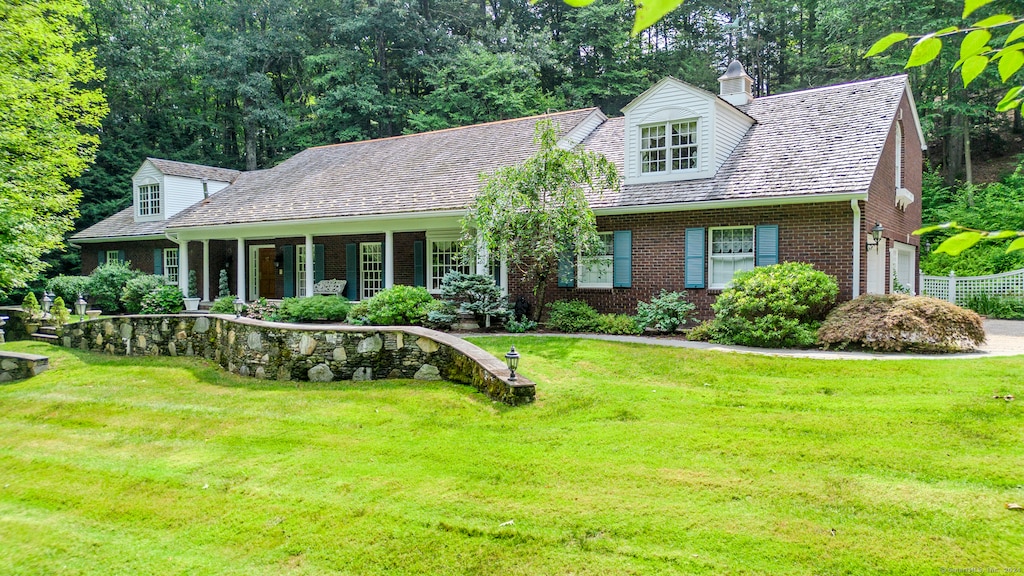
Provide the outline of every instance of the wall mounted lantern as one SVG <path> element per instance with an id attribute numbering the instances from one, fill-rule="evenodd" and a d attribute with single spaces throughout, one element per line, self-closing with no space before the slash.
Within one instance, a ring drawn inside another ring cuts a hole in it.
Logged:
<path id="1" fill-rule="evenodd" d="M 884 227 L 879 223 L 877 222 L 871 230 L 871 235 L 874 242 L 866 242 L 866 248 L 876 247 L 879 245 L 884 231 Z"/>

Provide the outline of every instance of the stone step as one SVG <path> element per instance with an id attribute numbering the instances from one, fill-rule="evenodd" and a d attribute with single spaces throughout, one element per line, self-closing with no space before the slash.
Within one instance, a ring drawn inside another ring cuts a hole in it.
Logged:
<path id="1" fill-rule="evenodd" d="M 53 344 L 57 343 L 59 341 L 59 337 L 55 334 L 47 334 L 40 332 L 38 332 L 31 335 L 31 339 L 37 341 L 43 342 L 47 342 Z"/>
<path id="2" fill-rule="evenodd" d="M 47 325 L 42 325 L 39 330 L 38 333 L 50 335 L 56 335 L 56 327 Z"/>

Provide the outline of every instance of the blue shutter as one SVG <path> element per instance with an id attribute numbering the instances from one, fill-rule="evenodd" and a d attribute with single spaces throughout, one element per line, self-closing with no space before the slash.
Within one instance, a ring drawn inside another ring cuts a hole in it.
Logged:
<path id="1" fill-rule="evenodd" d="M 685 233 L 684 288 L 705 288 L 705 228 L 686 228 Z"/>
<path id="2" fill-rule="evenodd" d="M 97 258 L 98 266 L 100 266 L 106 263 L 106 251 L 104 250 L 100 250 L 99 249 Z"/>
<path id="3" fill-rule="evenodd" d="M 119 250 L 118 253 L 118 258 L 119 262 L 123 263 L 127 263 L 125 251 L 123 250 Z"/>
<path id="4" fill-rule="evenodd" d="M 615 231 L 613 237 L 613 287 L 631 287 L 631 230 L 626 230 L 622 231 Z"/>
<path id="5" fill-rule="evenodd" d="M 154 264 L 153 275 L 164 275 L 163 264 L 163 249 L 158 248 L 153 250 L 153 258 Z"/>
<path id="6" fill-rule="evenodd" d="M 294 268 L 295 256 L 295 247 L 292 245 L 282 245 L 283 255 L 283 259 L 282 268 L 284 280 L 284 297 L 295 297 L 295 272 Z"/>
<path id="7" fill-rule="evenodd" d="M 500 262 L 489 262 L 489 264 L 494 263 L 493 270 L 493 279 L 496 286 L 501 286 L 501 267 Z"/>
<path id="8" fill-rule="evenodd" d="M 358 245 L 354 243 L 346 244 L 346 259 L 345 263 L 346 269 L 346 279 L 347 283 L 346 288 L 347 294 L 347 298 L 352 301 L 357 300 L 358 290 L 359 269 L 358 254 Z"/>
<path id="9" fill-rule="evenodd" d="M 560 287 L 575 287 L 576 281 L 575 258 L 571 253 L 563 253 L 559 258 L 558 262 L 557 277 L 557 285 Z"/>
<path id="10" fill-rule="evenodd" d="M 755 266 L 767 266 L 779 263 L 778 225 L 760 225 L 756 227 L 755 248 L 756 252 L 755 259 Z"/>
<path id="11" fill-rule="evenodd" d="M 314 283 L 319 282 L 325 279 L 325 248 L 323 244 L 314 244 Z"/>
<path id="12" fill-rule="evenodd" d="M 416 240 L 413 245 L 414 286 L 419 287 L 426 287 L 424 260 L 425 262 L 425 242 L 421 240 Z"/>

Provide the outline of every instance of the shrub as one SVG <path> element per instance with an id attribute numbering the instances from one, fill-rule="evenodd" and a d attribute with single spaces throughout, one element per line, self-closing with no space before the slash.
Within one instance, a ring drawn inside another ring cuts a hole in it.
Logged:
<path id="1" fill-rule="evenodd" d="M 96 268 L 90 276 L 88 291 L 91 297 L 92 305 L 99 308 L 108 313 L 115 313 L 123 311 L 120 299 L 128 281 L 142 274 L 141 272 L 131 269 L 128 263 L 117 261 L 112 261 L 103 264 Z"/>
<path id="2" fill-rule="evenodd" d="M 296 298 L 285 298 L 277 311 L 277 316 L 281 321 L 292 322 L 337 322 L 344 321 L 350 313 L 351 305 L 347 300 L 339 296 L 314 295 L 310 297 Z"/>
<path id="3" fill-rule="evenodd" d="M 154 290 L 146 294 L 141 301 L 141 314 L 175 314 L 181 312 L 184 307 L 183 295 L 178 287 L 169 285 L 161 285 Z"/>
<path id="4" fill-rule="evenodd" d="M 443 300 L 434 300 L 427 306 L 428 310 L 424 325 L 430 328 L 438 330 L 449 330 L 457 319 L 457 311 L 455 305 L 450 302 Z"/>
<path id="5" fill-rule="evenodd" d="M 686 339 L 690 341 L 708 342 L 712 340 L 714 335 L 713 330 L 714 321 L 710 320 L 701 323 L 689 330 L 686 334 Z"/>
<path id="6" fill-rule="evenodd" d="M 641 334 L 643 330 L 638 323 L 637 318 L 623 314 L 601 314 L 598 319 L 596 331 L 605 334 L 627 334 L 632 335 Z"/>
<path id="7" fill-rule="evenodd" d="M 33 292 L 29 291 L 25 296 L 22 303 L 22 309 L 32 318 L 41 317 L 42 311 L 37 299 Z"/>
<path id="8" fill-rule="evenodd" d="M 681 326 L 685 325 L 691 318 L 696 305 L 687 301 L 685 293 L 662 290 L 659 295 L 653 298 L 650 303 L 638 301 L 636 321 L 641 332 L 649 327 L 662 332 L 674 332 Z"/>
<path id="9" fill-rule="evenodd" d="M 864 295 L 837 307 L 827 318 L 817 334 L 823 347 L 844 348 L 851 345 L 881 351 L 954 352 L 972 350 L 986 339 L 981 318 L 974 312 L 932 297 L 892 294 L 888 295 Z"/>
<path id="10" fill-rule="evenodd" d="M 220 314 L 228 314 L 235 315 L 234 304 L 235 297 L 228 295 L 217 298 L 211 306 L 210 311 L 211 313 Z"/>
<path id="11" fill-rule="evenodd" d="M 52 324 L 58 328 L 62 327 L 70 321 L 70 312 L 66 306 L 64 299 L 60 296 L 57 296 L 54 300 L 51 306 L 50 317 Z"/>
<path id="12" fill-rule="evenodd" d="M 735 275 L 731 286 L 721 293 L 712 306 L 715 316 L 711 331 L 716 342 L 761 347 L 809 347 L 815 345 L 817 328 L 824 317 L 835 304 L 838 293 L 836 278 L 814 269 L 811 264 L 791 262 L 774 265 L 761 267 Z"/>
<path id="13" fill-rule="evenodd" d="M 1001 296 L 982 294 L 969 296 L 965 306 L 979 314 L 993 318 L 1019 320 L 1024 319 L 1024 296 Z"/>
<path id="14" fill-rule="evenodd" d="M 153 275 L 141 275 L 129 280 L 125 285 L 120 298 L 124 310 L 130 314 L 139 314 L 142 310 L 142 302 L 145 296 L 161 286 L 166 285 L 163 276 Z"/>
<path id="15" fill-rule="evenodd" d="M 442 298 L 452 303 L 463 311 L 474 314 L 476 321 L 483 327 L 488 316 L 500 319 L 510 315 L 507 298 L 501 293 L 501 288 L 496 285 L 492 277 L 485 275 L 450 272 L 443 277 L 441 287 Z"/>
<path id="16" fill-rule="evenodd" d="M 261 320 L 272 321 L 276 321 L 280 319 L 279 308 L 277 304 L 269 302 L 265 297 L 261 297 L 254 302 L 249 303 L 246 307 L 244 314 L 246 317 Z"/>
<path id="17" fill-rule="evenodd" d="M 188 282 L 187 286 L 188 294 L 189 298 L 198 298 L 199 296 L 197 279 L 197 275 L 195 270 L 189 270 L 188 275 Z"/>
<path id="18" fill-rule="evenodd" d="M 511 317 L 505 320 L 505 324 L 504 325 L 507 332 L 512 333 L 522 333 L 536 329 L 538 325 L 536 322 L 524 316 L 521 320 Z"/>
<path id="19" fill-rule="evenodd" d="M 600 320 L 599 315 L 595 309 L 585 302 L 578 300 L 566 301 L 562 300 L 553 302 L 548 305 L 549 315 L 547 326 L 553 329 L 568 333 L 581 332 L 592 332 L 598 329 Z"/>
<path id="20" fill-rule="evenodd" d="M 354 307 L 350 315 L 350 320 L 354 323 L 377 325 L 421 325 L 426 321 L 431 303 L 433 299 L 425 288 L 397 285 L 380 292 L 371 298 Z"/>
<path id="21" fill-rule="evenodd" d="M 46 284 L 46 288 L 51 292 L 60 297 L 67 303 L 72 303 L 77 302 L 79 295 L 87 294 L 90 280 L 89 276 L 69 276 L 62 275 L 49 279 Z"/>
<path id="22" fill-rule="evenodd" d="M 228 272 L 226 268 L 220 270 L 219 274 L 218 289 L 218 298 L 222 298 L 224 297 L 231 296 L 231 290 L 229 284 L 228 276 Z"/>

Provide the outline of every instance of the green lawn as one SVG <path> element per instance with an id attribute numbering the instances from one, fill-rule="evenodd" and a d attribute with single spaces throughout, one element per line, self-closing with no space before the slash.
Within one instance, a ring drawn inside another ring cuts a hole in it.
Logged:
<path id="1" fill-rule="evenodd" d="M 538 383 L 538 403 L 515 409 L 496 404 L 464 385 L 413 382 L 319 385 L 258 382 L 182 359 L 125 359 L 24 343 L 6 344 L 2 349 L 51 355 L 52 370 L 30 380 L 0 387 L 0 574 L 874 574 L 943 574 L 955 569 L 1024 570 L 1024 513 L 1006 510 L 1007 502 L 1024 503 L 1024 401 L 993 400 L 995 393 L 1024 397 L 1024 357 L 968 360 L 882 361 L 823 361 L 761 357 L 558 338 L 516 338 L 523 373 Z M 475 341 L 497 354 L 509 349 L 510 339 L 482 338 Z"/>

